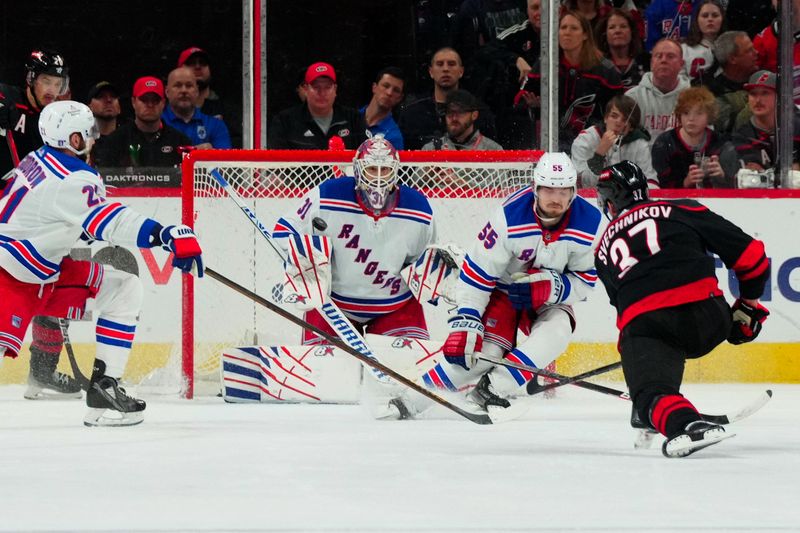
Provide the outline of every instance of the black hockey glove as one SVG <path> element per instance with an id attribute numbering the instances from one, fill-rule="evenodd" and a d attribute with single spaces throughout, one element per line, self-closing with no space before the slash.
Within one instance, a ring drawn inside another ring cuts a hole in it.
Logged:
<path id="1" fill-rule="evenodd" d="M 6 130 L 13 129 L 19 120 L 21 114 L 14 104 L 8 101 L 0 99 L 0 128 Z"/>
<path id="2" fill-rule="evenodd" d="M 769 315 L 769 311 L 759 303 L 756 307 L 751 306 L 745 303 L 741 299 L 737 299 L 731 307 L 733 322 L 732 327 L 727 339 L 729 343 L 737 345 L 750 342 L 756 339 L 762 328 L 763 323 Z"/>

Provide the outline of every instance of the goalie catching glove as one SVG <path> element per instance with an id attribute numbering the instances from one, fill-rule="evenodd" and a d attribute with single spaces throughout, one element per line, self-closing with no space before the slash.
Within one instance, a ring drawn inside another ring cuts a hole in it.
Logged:
<path id="1" fill-rule="evenodd" d="M 405 267 L 401 273 L 413 295 L 419 302 L 427 302 L 433 305 L 437 305 L 440 297 L 450 304 L 455 304 L 455 282 L 458 277 L 459 265 L 464 256 L 464 251 L 453 244 L 449 243 L 444 245 L 429 245 L 423 254 L 412 264 Z"/>
<path id="2" fill-rule="evenodd" d="M 751 306 L 738 298 L 731 307 L 733 323 L 732 327 L 727 339 L 729 343 L 736 345 L 753 341 L 761 331 L 763 323 L 769 315 L 769 311 L 757 301 L 755 306 Z"/>
<path id="3" fill-rule="evenodd" d="M 304 311 L 322 307 L 329 299 L 331 284 L 331 276 L 330 261 L 332 250 L 329 237 L 293 234 L 288 237 L 289 250 L 285 269 L 286 281 L 283 293 L 283 302 L 292 304 Z"/>
<path id="4" fill-rule="evenodd" d="M 185 273 L 196 273 L 197 277 L 202 277 L 204 272 L 202 260 L 202 251 L 199 243 L 191 228 L 185 225 L 174 225 L 162 228 L 159 233 L 159 237 L 163 249 L 172 253 L 173 255 L 172 265 Z"/>
<path id="5" fill-rule="evenodd" d="M 520 310 L 530 310 L 537 311 L 545 304 L 559 303 L 565 286 L 560 273 L 550 269 L 541 269 L 535 268 L 526 272 L 520 272 L 512 275 L 513 282 L 509 285 L 508 294 L 514 308 Z"/>
<path id="6" fill-rule="evenodd" d="M 448 327 L 450 332 L 442 348 L 442 352 L 447 362 L 454 365 L 459 365 L 468 370 L 475 362 L 475 352 L 480 352 L 482 347 L 484 327 L 480 317 L 476 311 L 471 309 L 463 309 L 461 313 L 448 320 Z"/>

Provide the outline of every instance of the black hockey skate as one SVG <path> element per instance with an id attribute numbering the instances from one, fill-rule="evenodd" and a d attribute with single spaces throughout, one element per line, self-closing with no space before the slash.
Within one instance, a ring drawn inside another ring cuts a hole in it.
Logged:
<path id="1" fill-rule="evenodd" d="M 139 424 L 143 421 L 143 412 L 147 406 L 145 402 L 127 395 L 124 389 L 120 387 L 116 379 L 105 375 L 105 365 L 103 361 L 96 360 L 86 399 L 88 411 L 84 419 L 84 425 L 92 427 L 97 426 L 127 426 Z"/>
<path id="2" fill-rule="evenodd" d="M 24 398 L 33 400 L 40 399 L 76 399 L 82 397 L 80 383 L 72 377 L 56 370 L 58 355 L 46 353 L 36 348 L 31 348 L 30 372 L 28 378 L 28 386 L 24 394 Z"/>
<path id="3" fill-rule="evenodd" d="M 472 391 L 468 395 L 468 399 L 483 409 L 488 411 L 488 407 L 492 406 L 496 407 L 507 408 L 511 405 L 509 401 L 496 394 L 492 386 L 488 373 L 482 376 Z"/>
<path id="4" fill-rule="evenodd" d="M 670 439 L 666 440 L 662 446 L 662 452 L 664 456 L 672 458 L 687 456 L 695 452 L 729 438 L 735 436 L 735 434 L 727 434 L 723 426 L 710 423 L 703 420 L 689 422 L 682 433 Z"/>

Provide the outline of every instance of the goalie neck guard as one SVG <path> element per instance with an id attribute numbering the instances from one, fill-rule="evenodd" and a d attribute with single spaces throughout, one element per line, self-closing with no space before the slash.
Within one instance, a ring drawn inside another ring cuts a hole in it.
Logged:
<path id="1" fill-rule="evenodd" d="M 389 197 L 396 187 L 398 179 L 399 159 L 397 152 L 391 143 L 379 134 L 367 140 L 358 147 L 354 160 L 354 164 L 356 172 L 356 190 L 362 193 L 368 205 L 375 210 L 382 210 L 386 205 Z"/>

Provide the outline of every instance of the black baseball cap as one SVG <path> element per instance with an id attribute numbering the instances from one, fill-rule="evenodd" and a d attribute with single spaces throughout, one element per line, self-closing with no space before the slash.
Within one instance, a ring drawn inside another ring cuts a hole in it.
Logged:
<path id="1" fill-rule="evenodd" d="M 476 97 L 466 90 L 460 89 L 452 91 L 446 96 L 445 105 L 446 111 L 463 112 L 470 112 L 479 110 L 479 103 Z"/>
<path id="2" fill-rule="evenodd" d="M 115 97 L 119 98 L 120 92 L 111 82 L 105 81 L 100 81 L 90 88 L 87 97 L 87 103 L 98 96 L 100 92 L 105 91 L 109 91 L 113 93 Z"/>

